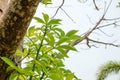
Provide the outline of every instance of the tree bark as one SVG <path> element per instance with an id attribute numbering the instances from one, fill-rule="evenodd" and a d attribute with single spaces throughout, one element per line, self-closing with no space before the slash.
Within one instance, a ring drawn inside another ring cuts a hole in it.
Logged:
<path id="1" fill-rule="evenodd" d="M 0 57 L 4 56 L 5 57 L 9 57 L 7 58 L 13 59 L 13 55 L 15 52 L 20 42 L 23 38 L 29 25 L 32 18 L 36 10 L 39 3 L 39 0 L 6 0 L 8 1 L 4 6 L 3 4 L 5 0 L 0 0 L 0 5 L 3 5 L 3 8 L 1 9 L 0 10 L 0 11 L 2 15 L 0 15 Z M 8 66 L 7 64 L 0 59 L 0 80 L 6 80 L 6 78 L 12 73 L 10 72 L 6 72 L 6 70 Z"/>

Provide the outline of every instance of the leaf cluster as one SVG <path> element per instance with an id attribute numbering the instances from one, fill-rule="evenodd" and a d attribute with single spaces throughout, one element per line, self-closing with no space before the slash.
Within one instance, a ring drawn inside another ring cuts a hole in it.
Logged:
<path id="1" fill-rule="evenodd" d="M 115 62 L 111 61 L 101 66 L 97 74 L 97 80 L 105 80 L 105 79 L 109 74 L 113 72 L 118 73 L 120 70 L 120 63 L 119 62 Z"/>
<path id="2" fill-rule="evenodd" d="M 40 27 L 32 26 L 29 28 L 24 39 L 24 52 L 22 52 L 18 50 L 16 51 L 16 55 L 24 57 L 22 58 L 27 60 L 25 61 L 24 65 L 26 66 L 24 67 L 23 68 L 18 65 L 17 65 L 11 60 L 5 57 L 2 57 L 2 61 L 3 59 L 9 66 L 8 71 L 13 70 L 15 70 L 11 76 L 10 75 L 9 80 L 15 80 L 18 78 L 21 80 L 79 80 L 70 70 L 66 69 L 65 69 L 63 61 L 66 58 L 68 58 L 67 51 L 68 50 L 77 51 L 77 49 L 75 47 L 71 46 L 74 40 L 77 40 L 82 38 L 76 34 L 79 31 L 77 30 L 70 30 L 69 32 L 65 33 L 62 29 L 57 26 L 60 25 L 61 20 L 59 19 L 50 19 L 48 15 L 43 13 L 43 18 L 36 17 L 32 18 L 37 21 L 37 22 L 42 25 Z"/>

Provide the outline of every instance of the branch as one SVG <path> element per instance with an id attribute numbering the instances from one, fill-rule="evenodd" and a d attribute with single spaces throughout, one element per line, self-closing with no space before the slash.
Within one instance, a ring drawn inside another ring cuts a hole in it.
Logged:
<path id="1" fill-rule="evenodd" d="M 65 0 L 62 0 L 62 2 L 60 6 L 58 7 L 55 13 L 52 17 L 53 18 L 56 16 L 59 10 L 64 4 Z"/>
<path id="2" fill-rule="evenodd" d="M 105 18 L 102 20 L 119 20 L 120 18 L 120 17 L 116 18 L 111 18 L 113 19 L 107 18 L 109 19 Z"/>
<path id="3" fill-rule="evenodd" d="M 61 4 L 57 9 L 55 13 L 51 18 L 54 18 L 57 14 L 60 9 L 64 12 L 67 17 L 74 23 L 76 23 L 69 15 L 62 7 L 64 4 L 65 0 L 63 0 Z"/>
<path id="4" fill-rule="evenodd" d="M 103 41 L 98 41 L 91 39 L 88 38 L 88 40 L 93 42 L 96 43 L 103 44 L 104 45 L 108 45 L 116 47 L 120 47 L 120 45 L 116 45 L 112 43 L 102 42 Z"/>
<path id="5" fill-rule="evenodd" d="M 96 28 L 97 29 L 103 28 L 108 26 L 115 25 L 116 26 L 118 22 L 119 24 L 120 20 L 118 21 L 116 21 L 108 24 L 102 25 Z"/>
<path id="6" fill-rule="evenodd" d="M 41 80 L 44 78 L 45 74 L 43 70 L 41 71 L 43 71 L 41 76 L 40 79 Z"/>
<path id="7" fill-rule="evenodd" d="M 20 42 L 23 38 L 29 25 L 34 14 L 36 10 L 39 3 L 39 0 L 10 0 L 10 2 L 8 6 L 4 5 L 4 7 L 8 7 L 5 9 L 7 9 L 5 13 L 2 17 L 2 19 L 0 16 L 0 56 L 3 56 L 13 59 L 13 55 L 15 52 Z M 6 76 L 7 76 L 11 73 L 7 72 L 6 71 L 6 67 L 7 69 L 8 65 L 0 59 L 0 79 L 2 80 L 6 80 Z M 1 1 L 5 1 L 7 0 L 3 0 Z M 0 4 L 1 6 L 1 2 Z"/>
<path id="8" fill-rule="evenodd" d="M 111 3 L 112 2 L 110 2 L 107 8 L 102 16 L 96 24 L 92 29 L 86 32 L 84 36 L 81 37 L 84 39 L 80 40 L 76 40 L 73 45 L 74 47 L 76 45 L 85 39 L 95 30 L 96 30 L 96 29 L 100 24 L 103 20 L 107 12 L 109 7 L 110 7 Z"/>
<path id="9" fill-rule="evenodd" d="M 99 10 L 98 6 L 96 4 L 95 0 L 93 0 L 93 4 L 94 4 L 96 10 Z"/>
<path id="10" fill-rule="evenodd" d="M 99 28 L 99 26 L 104 19 L 105 16 L 112 2 L 112 0 L 111 0 L 109 4 L 108 5 L 108 6 L 104 12 L 104 13 L 96 24 L 91 30 L 89 30 L 83 35 L 81 40 L 75 40 L 71 46 L 74 46 L 78 44 L 84 40 L 87 40 L 87 44 L 90 48 L 89 44 L 88 37 L 93 31 L 97 29 L 98 26 Z M 66 53 L 68 52 L 70 51 L 66 51 Z"/>
<path id="11" fill-rule="evenodd" d="M 73 23 L 76 23 L 69 15 L 62 7 L 61 9 L 66 15 Z"/>

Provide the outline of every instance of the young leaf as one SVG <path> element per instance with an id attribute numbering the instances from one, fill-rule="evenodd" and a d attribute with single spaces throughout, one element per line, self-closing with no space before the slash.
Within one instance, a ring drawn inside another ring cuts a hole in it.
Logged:
<path id="1" fill-rule="evenodd" d="M 11 67 L 14 69 L 18 70 L 18 68 L 14 62 L 10 59 L 6 57 L 1 57 L 1 59 L 5 62 Z"/>
<path id="2" fill-rule="evenodd" d="M 50 20 L 48 24 L 51 25 L 56 24 L 60 24 L 60 21 L 62 20 L 58 19 L 53 19 L 51 20 Z"/>
<path id="3" fill-rule="evenodd" d="M 8 80 L 17 80 L 17 79 L 19 75 L 16 73 L 12 73 L 9 78 Z"/>
<path id="4" fill-rule="evenodd" d="M 68 58 L 69 57 L 64 49 L 57 47 L 56 49 L 61 53 L 65 56 L 64 57 Z"/>
<path id="5" fill-rule="evenodd" d="M 16 56 L 25 56 L 27 54 L 21 51 L 22 50 L 17 49 L 15 53 Z"/>
<path id="6" fill-rule="evenodd" d="M 51 0 L 41 0 L 41 3 L 46 4 L 44 5 L 51 4 Z"/>
<path id="7" fill-rule="evenodd" d="M 27 35 L 33 35 L 35 30 L 35 26 L 31 26 L 28 30 Z"/>
<path id="8" fill-rule="evenodd" d="M 77 35 L 73 35 L 68 38 L 70 40 L 82 40 L 82 37 Z"/>
<path id="9" fill-rule="evenodd" d="M 12 70 L 13 70 L 13 68 L 9 66 L 8 65 L 6 72 L 8 72 Z"/>
<path id="10" fill-rule="evenodd" d="M 49 18 L 49 16 L 48 15 L 43 13 L 43 17 L 46 23 L 48 22 Z"/>
<path id="11" fill-rule="evenodd" d="M 21 69 L 21 73 L 27 75 L 33 75 L 35 73 L 33 72 L 31 67 L 26 67 L 23 69 Z"/>
<path id="12" fill-rule="evenodd" d="M 62 61 L 63 60 L 57 59 L 55 59 L 54 62 L 57 66 L 62 67 L 64 67 L 65 66 Z"/>
<path id="13" fill-rule="evenodd" d="M 21 73 L 23 73 L 23 70 L 19 67 L 17 67 L 15 63 L 10 59 L 6 57 L 1 57 L 1 59 L 5 62 L 12 68 Z"/>
<path id="14" fill-rule="evenodd" d="M 34 18 L 37 22 L 41 23 L 45 23 L 44 22 L 41 18 L 37 17 L 33 17 L 33 20 Z"/>
<path id="15" fill-rule="evenodd" d="M 63 37 L 55 44 L 58 45 L 59 45 L 67 41 L 68 39 L 68 37 Z"/>
<path id="16" fill-rule="evenodd" d="M 50 78 L 53 80 L 64 80 L 63 75 L 61 70 L 57 69 L 56 70 L 55 68 L 51 70 L 50 74 Z"/>
<path id="17" fill-rule="evenodd" d="M 61 29 L 59 28 L 53 28 L 53 30 L 59 32 L 60 33 L 60 37 L 63 36 L 65 36 L 65 32 Z"/>
<path id="18" fill-rule="evenodd" d="M 54 46 L 55 40 L 53 35 L 49 32 L 48 31 L 47 35 L 50 41 L 49 45 L 50 44 L 53 48 Z"/>
<path id="19" fill-rule="evenodd" d="M 68 73 L 66 77 L 66 80 L 73 80 L 74 76 L 74 74 L 72 73 Z"/>
<path id="20" fill-rule="evenodd" d="M 74 46 L 66 45 L 60 45 L 62 46 L 58 46 L 58 48 L 67 49 L 65 50 L 70 50 L 77 51 L 76 48 L 72 47 Z"/>
<path id="21" fill-rule="evenodd" d="M 69 37 L 73 35 L 79 31 L 77 30 L 72 30 L 70 31 L 65 35 Z"/>

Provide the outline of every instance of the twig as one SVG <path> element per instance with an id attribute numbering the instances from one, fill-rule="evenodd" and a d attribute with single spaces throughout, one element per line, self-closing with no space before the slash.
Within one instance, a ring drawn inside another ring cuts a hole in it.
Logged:
<path id="1" fill-rule="evenodd" d="M 76 23 L 69 15 L 62 7 L 61 9 L 66 15 L 73 23 Z"/>
<path id="2" fill-rule="evenodd" d="M 109 35 L 102 30 L 101 29 L 97 29 L 104 34 L 109 37 L 112 37 L 114 35 Z"/>
<path id="3" fill-rule="evenodd" d="M 76 23 L 69 15 L 62 7 L 64 4 L 65 0 L 63 0 L 61 4 L 57 9 L 55 13 L 51 18 L 54 18 L 57 14 L 60 9 L 64 12 L 67 17 L 74 23 Z"/>
<path id="4" fill-rule="evenodd" d="M 93 40 L 88 38 L 88 40 L 94 42 L 95 43 L 99 43 L 100 44 L 113 46 L 118 47 L 120 47 L 120 45 L 116 45 L 112 43 L 110 43 L 99 41 Z"/>
<path id="5" fill-rule="evenodd" d="M 85 33 L 85 35 L 83 35 L 81 40 L 75 40 L 73 45 L 72 43 L 72 46 L 74 46 L 78 44 L 88 37 L 93 31 L 97 29 L 97 28 L 103 20 L 111 4 L 112 0 L 111 0 L 108 6 L 104 12 L 104 14 L 102 16 L 93 28 Z"/>
<path id="6" fill-rule="evenodd" d="M 97 5 L 96 4 L 95 0 L 93 0 L 93 3 L 95 7 L 95 9 L 99 11 L 99 9 Z"/>
<path id="7" fill-rule="evenodd" d="M 48 27 L 46 23 L 45 27 L 45 31 L 42 39 L 39 45 L 39 49 L 38 47 L 36 55 L 35 58 L 35 60 L 38 60 L 39 53 L 41 48 L 43 45 L 42 45 L 44 40 L 47 33 L 47 27 Z M 34 63 L 32 67 L 32 71 L 34 72 L 36 64 Z M 31 75 L 29 79 L 30 80 L 32 80 L 33 76 Z"/>
<path id="8" fill-rule="evenodd" d="M 62 2 L 60 6 L 58 7 L 55 13 L 52 17 L 53 18 L 56 16 L 59 10 L 64 4 L 65 0 L 62 0 Z"/>
<path id="9" fill-rule="evenodd" d="M 17 62 L 20 63 L 25 59 L 25 58 L 29 56 L 29 53 L 26 54 L 28 55 L 26 55 Z"/>
<path id="10" fill-rule="evenodd" d="M 102 28 L 113 25 L 117 25 L 118 22 L 120 22 L 120 21 L 116 21 L 115 22 L 103 25 L 100 26 L 95 29 L 99 29 Z"/>
<path id="11" fill-rule="evenodd" d="M 120 18 L 119 16 L 118 18 L 114 18 L 110 19 L 105 18 L 102 20 L 119 20 Z"/>

